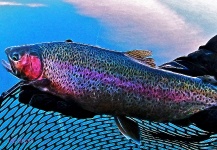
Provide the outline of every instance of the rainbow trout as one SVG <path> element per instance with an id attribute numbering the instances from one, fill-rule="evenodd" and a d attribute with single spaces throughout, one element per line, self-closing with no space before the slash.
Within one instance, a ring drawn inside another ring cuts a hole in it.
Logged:
<path id="1" fill-rule="evenodd" d="M 149 51 L 134 50 L 127 52 L 117 52 L 97 47 L 68 41 L 69 42 L 58 42 L 44 43 L 14 47 L 10 47 L 5 50 L 10 63 L 3 61 L 5 68 L 14 75 L 23 80 L 28 81 L 28 83 L 41 90 L 60 97 L 68 102 L 72 101 L 76 103 L 84 109 L 99 114 L 107 114 L 120 117 L 115 118 L 117 124 L 122 133 L 126 136 L 133 138 L 133 135 L 126 133 L 132 124 L 126 125 L 123 116 L 133 117 L 141 119 L 146 119 L 152 121 L 171 121 L 186 118 L 198 112 L 217 105 L 217 89 L 213 83 L 209 82 L 209 77 L 204 77 L 196 78 L 154 68 L 153 60 L 146 57 L 150 55 Z M 138 133 L 135 139 L 138 139 Z"/>

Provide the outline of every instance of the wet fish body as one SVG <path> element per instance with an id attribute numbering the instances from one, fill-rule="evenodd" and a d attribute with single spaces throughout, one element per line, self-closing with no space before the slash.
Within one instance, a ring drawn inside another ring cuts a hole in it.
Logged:
<path id="1" fill-rule="evenodd" d="M 200 78 L 196 78 L 174 73 L 150 67 L 128 53 L 124 53 L 112 51 L 101 48 L 83 44 L 71 42 L 53 42 L 7 48 L 6 52 L 10 61 L 12 69 L 17 71 L 18 76 L 27 80 L 34 81 L 34 86 L 40 89 L 58 96 L 68 101 L 74 101 L 84 109 L 101 114 L 110 114 L 116 116 L 127 116 L 145 119 L 153 121 L 168 121 L 186 118 L 193 114 L 216 105 L 217 93 L 217 89 L 213 84 L 206 82 Z M 19 53 L 19 62 L 25 56 L 25 62 L 31 61 L 34 57 L 34 65 L 28 64 L 26 68 L 36 66 L 39 68 L 33 69 L 32 73 L 36 72 L 34 76 L 29 71 L 26 75 L 24 67 L 16 70 L 18 64 L 12 58 L 15 53 Z M 44 79 L 49 80 L 49 84 L 44 84 L 40 81 Z"/>

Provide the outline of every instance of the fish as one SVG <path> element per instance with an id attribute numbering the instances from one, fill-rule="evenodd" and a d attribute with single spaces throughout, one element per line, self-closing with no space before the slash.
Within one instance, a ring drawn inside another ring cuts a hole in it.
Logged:
<path id="1" fill-rule="evenodd" d="M 210 76 L 193 77 L 164 70 L 157 68 L 151 56 L 151 52 L 147 50 L 132 50 L 125 52 L 119 52 L 81 43 L 77 43 L 70 40 L 60 42 L 52 42 L 32 44 L 8 47 L 5 51 L 9 61 L 2 60 L 2 64 L 10 73 L 29 84 L 40 90 L 59 97 L 69 103 L 78 105 L 81 109 L 98 114 L 105 114 L 114 116 L 115 121 L 120 131 L 125 137 L 130 138 L 139 144 L 140 140 L 139 126 L 130 117 L 152 121 L 161 122 L 166 122 L 180 120 L 187 118 L 196 113 L 208 109 L 217 105 L 217 94 L 216 81 Z"/>

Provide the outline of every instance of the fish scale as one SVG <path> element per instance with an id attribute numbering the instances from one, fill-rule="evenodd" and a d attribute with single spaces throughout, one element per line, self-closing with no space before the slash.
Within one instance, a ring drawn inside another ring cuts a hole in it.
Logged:
<path id="1" fill-rule="evenodd" d="M 72 100 L 79 104 L 85 109 L 99 113 L 105 113 L 115 115 L 124 115 L 156 121 L 161 121 L 179 119 L 184 118 L 199 111 L 210 107 L 216 104 L 216 100 L 217 96 L 215 87 L 209 83 L 205 83 L 200 79 L 186 76 L 157 69 L 151 68 L 146 65 L 137 62 L 123 53 L 108 50 L 93 46 L 70 42 L 71 43 L 61 42 L 53 42 L 51 43 L 36 44 L 42 51 L 42 61 L 44 66 L 43 77 L 51 80 L 51 85 L 47 88 L 50 92 L 68 100 L 68 101 Z"/>

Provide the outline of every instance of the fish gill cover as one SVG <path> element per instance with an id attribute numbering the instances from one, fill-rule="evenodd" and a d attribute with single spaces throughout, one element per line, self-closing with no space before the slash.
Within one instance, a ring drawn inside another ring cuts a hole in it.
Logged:
<path id="1" fill-rule="evenodd" d="M 140 125 L 142 140 L 140 145 L 136 144 L 132 140 L 128 140 L 121 134 L 116 126 L 113 118 L 106 115 L 96 116 L 92 119 L 78 119 L 64 116 L 58 113 L 45 112 L 23 104 L 18 102 L 17 98 L 20 91 L 19 88 L 6 98 L 2 103 L 0 110 L 1 119 L 0 120 L 0 149 L 74 149 L 119 149 L 123 148 L 130 149 L 200 149 L 213 149 L 217 148 L 217 134 L 210 133 L 202 130 L 193 125 L 186 127 L 179 127 L 171 123 L 158 123 L 146 121 L 136 120 Z"/>

